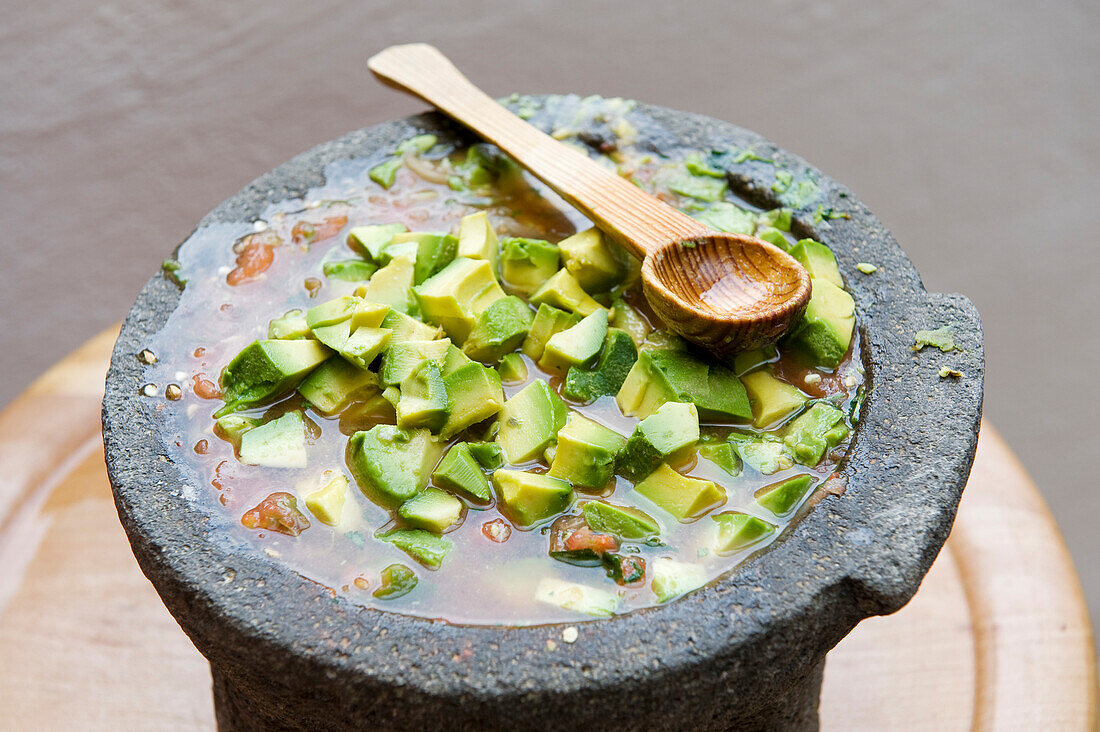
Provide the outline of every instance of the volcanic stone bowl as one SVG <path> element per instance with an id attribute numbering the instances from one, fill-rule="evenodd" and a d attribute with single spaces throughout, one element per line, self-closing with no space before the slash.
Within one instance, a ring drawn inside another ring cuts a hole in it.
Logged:
<path id="1" fill-rule="evenodd" d="M 211 664 L 217 720 L 222 729 L 509 729 L 520 725 L 532 729 L 813 729 L 825 656 L 863 617 L 895 612 L 911 598 L 948 535 L 974 456 L 982 401 L 983 356 L 979 315 L 965 296 L 927 293 L 911 263 L 885 228 L 847 189 L 753 133 L 714 119 L 640 104 L 627 117 L 638 130 L 638 144 L 657 153 L 682 155 L 685 149 L 746 149 L 817 181 L 821 196 L 795 213 L 793 231 L 826 242 L 836 254 L 856 306 L 868 392 L 853 443 L 841 466 L 847 491 L 824 500 L 775 547 L 679 601 L 603 620 L 577 623 L 577 642 L 562 643 L 564 624 L 523 627 L 462 626 L 359 607 L 252 549 L 227 539 L 231 516 L 199 508 L 185 488 L 199 479 L 168 459 L 155 411 L 141 407 L 144 365 L 135 358 L 177 305 L 179 288 L 161 275 L 148 281 L 125 321 L 108 373 L 103 418 L 106 459 L 118 511 L 140 566 L 180 625 Z M 325 165 L 354 157 L 380 162 L 400 140 L 424 131 L 455 142 L 470 138 L 438 115 L 427 114 L 370 127 L 315 148 L 261 177 L 210 213 L 201 223 L 253 221 L 268 206 L 322 184 Z M 751 161 L 733 167 L 729 185 L 753 204 L 778 206 L 771 163 Z M 544 129 L 575 113 L 582 101 L 575 97 L 513 98 Z M 911 350 L 916 331 L 951 325 L 961 351 Z M 595 145 L 608 135 L 605 122 L 580 129 L 580 139 Z M 862 260 L 875 263 L 879 271 L 865 276 L 854 268 Z M 939 376 L 945 365 L 964 373 L 960 379 Z M 831 208 L 850 218 L 821 217 Z"/>

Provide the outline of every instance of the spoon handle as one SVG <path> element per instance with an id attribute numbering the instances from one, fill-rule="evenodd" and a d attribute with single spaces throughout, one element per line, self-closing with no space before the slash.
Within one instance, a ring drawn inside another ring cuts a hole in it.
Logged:
<path id="1" fill-rule="evenodd" d="M 426 43 L 390 46 L 369 59 L 368 68 L 383 82 L 418 96 L 498 146 L 580 211 L 620 244 L 640 259 L 664 242 L 704 235 L 710 232 L 704 225 L 646 193 L 629 181 L 609 171 L 582 153 L 554 139 L 511 113 L 475 86 L 436 48 Z"/>

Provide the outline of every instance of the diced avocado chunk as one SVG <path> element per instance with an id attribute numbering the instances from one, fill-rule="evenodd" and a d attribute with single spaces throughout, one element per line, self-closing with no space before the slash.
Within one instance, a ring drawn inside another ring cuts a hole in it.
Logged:
<path id="1" fill-rule="evenodd" d="M 570 411 L 565 427 L 558 432 L 557 443 L 549 475 L 569 481 L 573 486 L 579 488 L 598 489 L 603 487 L 613 478 L 616 458 L 626 443 L 626 439 L 614 431 L 583 416 L 578 412 Z"/>
<path id="2" fill-rule="evenodd" d="M 373 263 L 357 259 L 347 259 L 349 260 L 330 261 L 323 264 L 322 270 L 325 277 L 330 279 L 353 282 L 366 281 L 377 271 L 378 267 Z"/>
<path id="3" fill-rule="evenodd" d="M 697 409 L 693 404 L 666 402 L 648 417 L 639 422 L 618 458 L 616 468 L 619 473 L 633 482 L 641 481 L 664 462 L 674 463 L 681 462 L 689 456 L 700 435 Z"/>
<path id="4" fill-rule="evenodd" d="M 742 469 L 742 459 L 731 443 L 727 442 L 701 445 L 698 450 L 699 455 L 713 463 L 734 477 L 740 476 Z"/>
<path id="5" fill-rule="evenodd" d="M 438 365 L 429 361 L 424 361 L 401 384 L 401 396 L 396 406 L 397 426 L 404 428 L 424 427 L 434 432 L 438 432 L 448 418 L 448 397 Z"/>
<path id="6" fill-rule="evenodd" d="M 755 493 L 757 503 L 777 516 L 784 517 L 792 513 L 809 493 L 812 486 L 815 481 L 811 475 L 802 474 L 762 488 Z"/>
<path id="7" fill-rule="evenodd" d="M 430 341 L 438 339 L 442 334 L 442 329 L 437 326 L 426 324 L 402 311 L 398 311 L 391 308 L 384 317 L 379 327 L 390 329 L 392 333 L 390 342 L 386 350 L 397 344 L 409 341 Z"/>
<path id="8" fill-rule="evenodd" d="M 821 460 L 825 452 L 838 444 L 847 436 L 847 426 L 843 424 L 844 414 L 840 409 L 823 402 L 819 402 L 787 425 L 783 432 L 782 438 L 798 463 L 811 467 L 816 466 Z M 843 426 L 842 430 L 837 430 L 837 426 Z"/>
<path id="9" fill-rule="evenodd" d="M 214 415 L 219 416 L 274 400 L 292 391 L 309 372 L 329 357 L 331 351 L 322 344 L 310 339 L 297 340 L 265 340 L 255 341 L 238 353 L 222 372 L 220 381 L 226 405 Z"/>
<path id="10" fill-rule="evenodd" d="M 234 413 L 217 417 L 215 431 L 218 436 L 234 445 L 239 450 L 242 434 L 260 425 L 262 420 Z"/>
<path id="11" fill-rule="evenodd" d="M 501 276 L 508 285 L 523 294 L 528 295 L 536 290 L 559 269 L 559 250 L 557 246 L 545 240 L 513 237 L 506 238 L 501 242 L 500 261 Z"/>
<path id="12" fill-rule="evenodd" d="M 474 259 L 481 259 L 489 261 L 495 272 L 498 264 L 500 244 L 497 237 L 490 223 L 486 212 L 482 211 L 464 216 L 460 223 L 458 238 L 458 248 L 457 255 Z"/>
<path id="13" fill-rule="evenodd" d="M 741 380 L 748 395 L 754 416 L 753 425 L 759 428 L 766 428 L 784 419 L 790 415 L 802 409 L 808 399 L 801 391 L 792 385 L 777 379 L 769 369 L 762 369 L 742 376 Z"/>
<path id="14" fill-rule="evenodd" d="M 270 321 L 268 329 L 268 339 L 292 340 L 312 337 L 304 312 L 298 308 L 289 311 L 279 318 Z"/>
<path id="15" fill-rule="evenodd" d="M 779 356 L 778 351 L 773 344 L 762 348 L 737 354 L 734 358 L 734 372 L 738 377 L 742 377 L 746 374 L 771 362 L 778 360 Z"/>
<path id="16" fill-rule="evenodd" d="M 610 324 L 628 333 L 638 348 L 645 342 L 647 337 L 653 329 L 641 313 L 622 298 L 617 296 L 612 302 L 614 313 Z"/>
<path id="17" fill-rule="evenodd" d="M 609 617 L 614 614 L 622 600 L 617 593 L 591 586 L 567 581 L 552 577 L 544 577 L 536 588 L 535 596 L 537 601 L 564 609 L 598 617 Z"/>
<path id="18" fill-rule="evenodd" d="M 701 565 L 681 562 L 669 558 L 661 557 L 654 560 L 652 572 L 651 588 L 660 604 L 676 598 L 703 586 L 707 581 L 705 568 Z"/>
<path id="19" fill-rule="evenodd" d="M 572 503 L 574 495 L 571 485 L 566 481 L 543 474 L 503 469 L 498 469 L 492 475 L 492 482 L 497 496 L 499 509 L 515 524 L 523 527 L 530 526 L 550 518 L 566 510 Z"/>
<path id="20" fill-rule="evenodd" d="M 753 416 L 744 387 L 731 370 L 719 365 L 711 365 L 685 352 L 661 350 L 642 350 L 616 398 L 624 414 L 645 418 L 666 401 L 676 401 L 696 404 L 701 419 L 713 421 L 746 421 Z"/>
<path id="21" fill-rule="evenodd" d="M 739 512 L 727 512 L 710 517 L 717 523 L 717 534 L 713 547 L 716 554 L 727 555 L 761 543 L 776 532 L 775 526 L 754 516 Z"/>
<path id="22" fill-rule="evenodd" d="M 566 423 L 567 409 L 559 397 L 544 380 L 535 380 L 505 402 L 500 412 L 500 429 L 495 440 L 501 445 L 508 463 L 514 465 L 526 462 L 539 456 L 556 437 L 558 432 Z"/>
<path id="23" fill-rule="evenodd" d="M 276 419 L 247 431 L 241 435 L 240 457 L 241 463 L 276 468 L 304 468 L 307 464 L 307 455 L 304 418 L 301 412 L 296 410 L 287 413 Z"/>
<path id="24" fill-rule="evenodd" d="M 410 251 L 415 252 L 414 277 L 414 285 L 419 285 L 433 275 L 440 271 L 456 257 L 458 241 L 456 237 L 444 233 L 422 232 L 410 232 L 394 235 L 393 245 L 410 244 Z"/>
<path id="25" fill-rule="evenodd" d="M 843 283 L 835 256 L 827 246 L 812 239 L 800 239 L 788 252 L 805 267 L 811 278 L 825 280 L 838 287 L 843 287 Z"/>
<path id="26" fill-rule="evenodd" d="M 440 438 L 448 439 L 462 430 L 497 414 L 505 403 L 499 375 L 493 370 L 478 363 L 470 362 L 443 377 L 447 396 L 448 417 L 440 431 Z"/>
<path id="27" fill-rule="evenodd" d="M 662 509 L 681 521 L 700 516 L 726 501 L 725 490 L 710 481 L 696 479 L 681 475 L 666 464 L 662 464 L 642 481 L 635 485 L 634 490 Z"/>
<path id="28" fill-rule="evenodd" d="M 371 327 L 352 328 L 350 320 L 333 325 L 314 328 L 313 332 L 317 340 L 335 350 L 345 359 L 362 369 L 368 369 L 374 360 L 388 343 L 392 332 L 388 329 Z"/>
<path id="29" fill-rule="evenodd" d="M 560 269 L 548 279 L 540 280 L 541 284 L 529 298 L 530 302 L 536 304 L 543 303 L 585 316 L 604 308 L 587 293 L 568 270 Z"/>
<path id="30" fill-rule="evenodd" d="M 445 377 L 453 373 L 462 367 L 473 362 L 452 343 L 447 349 L 445 358 L 443 363 L 442 372 Z"/>
<path id="31" fill-rule="evenodd" d="M 755 234 L 756 237 L 772 244 L 785 251 L 789 251 L 791 247 L 790 242 L 780 229 L 769 226 L 758 230 Z"/>
<path id="32" fill-rule="evenodd" d="M 345 503 L 349 481 L 347 477 L 342 474 L 335 474 L 322 488 L 307 495 L 305 501 L 308 510 L 322 522 L 334 527 L 340 523 L 342 511 Z"/>
<path id="33" fill-rule="evenodd" d="M 397 169 L 403 164 L 403 158 L 399 157 L 393 157 L 371 168 L 368 172 L 370 179 L 386 189 L 389 189 L 395 181 Z"/>
<path id="34" fill-rule="evenodd" d="M 396 386 L 390 386 L 382 391 L 381 396 L 383 399 L 390 403 L 395 410 L 397 405 L 400 400 L 400 388 Z M 396 421 L 396 412 L 394 410 L 395 419 Z"/>
<path id="35" fill-rule="evenodd" d="M 453 542 L 445 538 L 424 530 L 414 529 L 397 529 L 378 535 L 378 539 L 392 544 L 418 562 L 431 569 L 438 569 L 446 557 L 453 548 Z"/>
<path id="36" fill-rule="evenodd" d="M 372 500 L 385 507 L 395 508 L 423 489 L 442 452 L 441 444 L 425 429 L 406 430 L 390 425 L 377 425 L 367 431 L 356 432 L 349 440 L 347 451 L 347 463 L 361 490 Z"/>
<path id="37" fill-rule="evenodd" d="M 558 243 L 564 265 L 586 292 L 591 293 L 605 292 L 621 282 L 626 273 L 626 268 L 617 246 L 606 237 L 599 229 L 593 227 L 566 238 Z"/>
<path id="38" fill-rule="evenodd" d="M 499 444 L 495 442 L 473 442 L 467 443 L 470 453 L 482 468 L 488 470 L 494 470 L 504 466 L 503 452 Z"/>
<path id="39" fill-rule="evenodd" d="M 472 359 L 484 362 L 497 362 L 504 355 L 513 351 L 521 345 L 527 335 L 533 320 L 533 314 L 525 302 L 516 296 L 508 296 L 495 301 L 479 314 L 471 331 L 463 347 L 463 352 Z"/>
<path id="40" fill-rule="evenodd" d="M 434 363 L 442 372 L 451 343 L 448 338 L 438 340 L 412 340 L 395 342 L 390 345 L 383 356 L 380 371 L 380 379 L 383 384 L 390 385 L 400 384 L 407 378 L 423 363 Z"/>
<path id="41" fill-rule="evenodd" d="M 406 227 L 398 222 L 389 224 L 360 226 L 351 228 L 347 236 L 347 244 L 351 249 L 364 256 L 368 257 L 377 264 L 381 264 L 381 251 L 392 242 L 394 235 L 407 231 Z"/>
<path id="42" fill-rule="evenodd" d="M 396 150 L 397 154 L 421 154 L 426 152 L 434 146 L 437 141 L 437 137 L 432 134 L 422 134 L 414 136 L 403 141 L 398 145 Z"/>
<path id="43" fill-rule="evenodd" d="M 536 362 L 542 357 L 546 344 L 553 335 L 580 322 L 580 316 L 559 309 L 542 303 L 538 308 L 528 334 L 522 345 L 523 353 Z"/>
<path id="44" fill-rule="evenodd" d="M 431 477 L 436 485 L 459 494 L 478 504 L 487 504 L 493 499 L 488 480 L 482 470 L 482 466 L 474 457 L 470 443 L 460 442 L 452 446 L 444 456 Z"/>
<path id="45" fill-rule="evenodd" d="M 413 309 L 414 301 L 412 289 L 414 278 L 414 265 L 412 256 L 395 257 L 371 276 L 369 283 L 356 289 L 357 294 L 367 301 L 386 305 L 398 312 L 407 313 Z"/>
<path id="46" fill-rule="evenodd" d="M 593 531 L 609 533 L 626 540 L 641 540 L 660 533 L 660 527 L 656 519 L 637 508 L 612 504 L 604 501 L 593 501 L 584 504 L 581 509 L 587 523 Z"/>
<path id="47" fill-rule="evenodd" d="M 310 404 L 315 410 L 327 416 L 335 414 L 343 410 L 351 401 L 366 398 L 379 391 L 377 377 L 372 372 L 361 369 L 342 358 L 330 358 L 319 366 L 304 380 L 299 384 L 298 391 Z"/>
<path id="48" fill-rule="evenodd" d="M 793 466 L 794 460 L 787 448 L 781 440 L 769 434 L 763 435 L 731 435 L 730 442 L 734 447 L 744 463 L 763 475 L 768 475 Z"/>
<path id="49" fill-rule="evenodd" d="M 496 368 L 503 382 L 508 383 L 521 383 L 528 378 L 528 370 L 527 365 L 522 356 L 518 353 L 506 353 L 501 358 Z"/>
<path id="50" fill-rule="evenodd" d="M 463 510 L 463 504 L 459 499 L 440 489 L 430 486 L 403 503 L 398 510 L 398 516 L 411 527 L 441 534 L 461 521 Z"/>
<path id="51" fill-rule="evenodd" d="M 352 329 L 360 327 L 379 327 L 389 308 L 383 305 L 366 301 L 361 298 L 353 296 L 344 296 L 326 302 L 310 308 L 306 313 L 306 321 L 310 329 L 316 331 L 321 328 L 349 321 Z"/>
<path id="52" fill-rule="evenodd" d="M 505 296 L 492 271 L 491 265 L 486 261 L 458 257 L 436 274 L 412 289 L 426 321 L 441 325 L 449 336 L 458 343 L 464 343 L 478 315 L 496 301 Z"/>
<path id="53" fill-rule="evenodd" d="M 834 369 L 842 361 L 850 346 L 855 322 L 854 302 L 850 294 L 827 280 L 813 278 L 811 282 L 812 287 L 811 298 L 802 316 L 793 326 L 788 339 L 808 355 L 815 364 Z"/>
<path id="54" fill-rule="evenodd" d="M 400 564 L 392 564 L 381 571 L 381 586 L 373 591 L 372 595 L 376 598 L 386 600 L 399 598 L 411 592 L 418 585 L 418 578 L 410 568 Z"/>
<path id="55" fill-rule="evenodd" d="M 638 351 L 632 338 L 624 331 L 614 328 L 609 328 L 595 367 L 590 370 L 571 366 L 561 387 L 562 395 L 577 402 L 588 403 L 601 396 L 617 394 L 638 357 Z"/>
<path id="56" fill-rule="evenodd" d="M 593 361 L 603 345 L 607 333 L 608 311 L 600 308 L 585 317 L 576 325 L 552 335 L 547 342 L 542 356 L 539 361 L 540 367 L 547 371 L 565 372 L 569 367 L 583 367 Z"/>

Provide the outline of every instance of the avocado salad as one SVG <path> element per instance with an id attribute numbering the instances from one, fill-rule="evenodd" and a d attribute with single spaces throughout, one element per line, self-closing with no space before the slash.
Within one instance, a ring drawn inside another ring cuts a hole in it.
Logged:
<path id="1" fill-rule="evenodd" d="M 731 169 L 763 157 L 697 150 L 670 157 L 635 147 L 629 102 L 584 99 L 569 122 L 552 131 L 656 195 L 716 228 L 763 237 L 790 252 L 811 273 L 813 293 L 805 313 L 779 343 L 722 362 L 663 328 L 640 292 L 640 263 L 491 145 L 452 143 L 429 134 L 411 135 L 383 157 L 330 165 L 324 185 L 272 208 L 250 225 L 214 223 L 199 228 L 165 267 L 165 277 L 181 286 L 180 305 L 142 357 L 149 383 L 141 390 L 167 430 L 168 457 L 195 478 L 186 495 L 228 520 L 231 536 L 356 604 L 459 623 L 520 625 L 604 617 L 672 601 L 719 577 L 780 539 L 824 494 L 844 492 L 838 467 L 848 446 L 862 397 L 855 310 L 832 252 L 824 243 L 791 235 L 792 208 L 759 210 L 730 192 Z M 596 143 L 582 134 L 589 116 L 598 118 L 605 133 Z"/>

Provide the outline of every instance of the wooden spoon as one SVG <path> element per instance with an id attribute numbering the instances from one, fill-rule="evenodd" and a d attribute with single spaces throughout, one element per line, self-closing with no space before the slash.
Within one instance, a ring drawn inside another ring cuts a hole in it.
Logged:
<path id="1" fill-rule="evenodd" d="M 416 95 L 495 144 L 593 221 L 598 227 L 642 261 L 643 290 L 653 310 L 670 329 L 721 356 L 757 348 L 778 339 L 804 309 L 811 292 L 810 276 L 794 258 L 770 243 L 749 236 L 717 232 L 646 193 L 627 180 L 605 169 L 586 155 L 554 139 L 512 114 L 472 84 L 437 48 L 419 43 L 389 47 L 368 60 L 369 69 L 383 82 Z"/>

